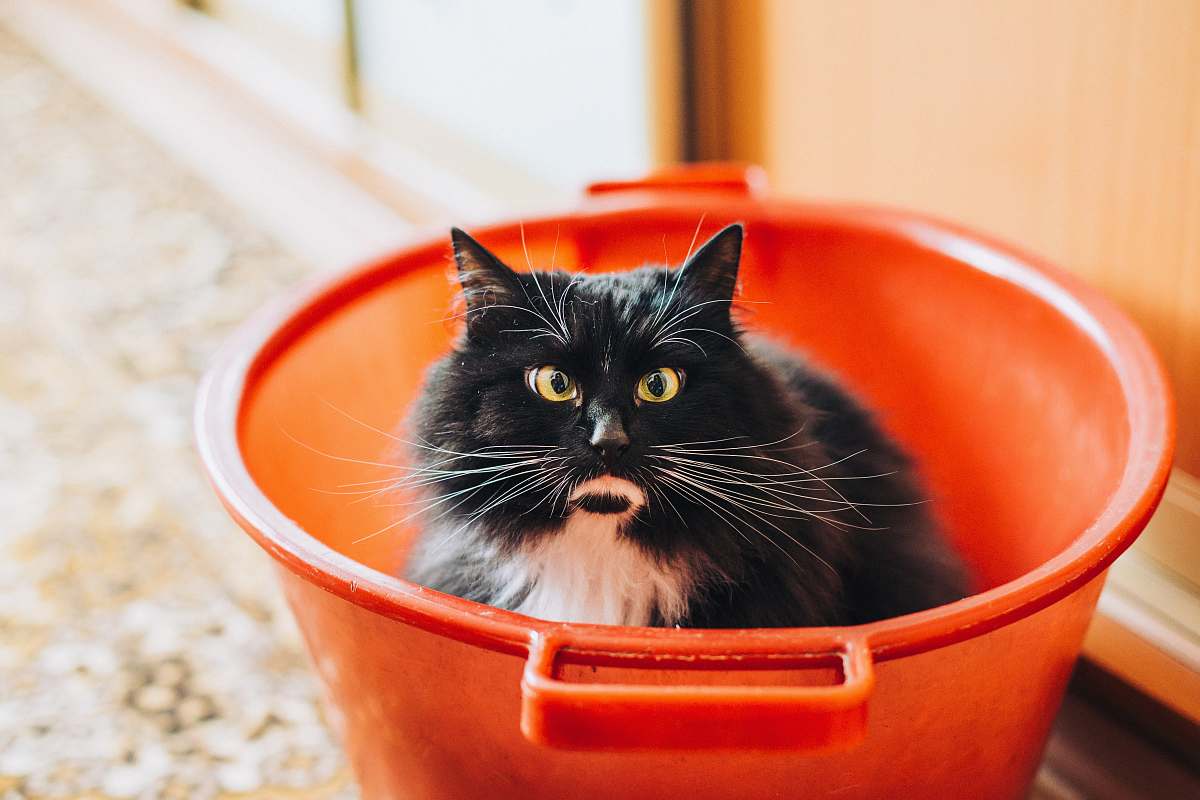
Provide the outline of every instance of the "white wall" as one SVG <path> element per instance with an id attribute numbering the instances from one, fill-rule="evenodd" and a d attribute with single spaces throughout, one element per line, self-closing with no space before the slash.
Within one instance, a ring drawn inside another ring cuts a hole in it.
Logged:
<path id="1" fill-rule="evenodd" d="M 362 80 L 401 106 L 411 109 L 549 183 L 572 189 L 587 180 L 642 172 L 651 162 L 644 0 L 510 0 L 506 2 L 459 0 L 358 0 Z"/>
<path id="2" fill-rule="evenodd" d="M 323 39 L 340 37 L 342 30 L 342 3 L 338 0 L 221 0 L 221 4 L 227 6 L 233 3 L 255 13 L 266 16 L 315 38 Z"/>

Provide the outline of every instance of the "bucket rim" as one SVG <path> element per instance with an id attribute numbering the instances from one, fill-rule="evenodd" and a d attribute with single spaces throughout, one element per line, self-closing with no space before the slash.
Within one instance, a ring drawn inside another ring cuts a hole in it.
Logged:
<path id="1" fill-rule="evenodd" d="M 256 313 L 232 334 L 218 353 L 198 389 L 194 420 L 197 446 L 205 471 L 229 514 L 277 562 L 306 581 L 374 613 L 468 643 L 504 652 L 526 653 L 534 642 L 552 634 L 573 652 L 618 658 L 749 659 L 835 652 L 850 642 L 866 642 L 875 662 L 925 652 L 987 633 L 1045 608 L 1099 576 L 1136 539 L 1160 501 L 1169 476 L 1174 445 L 1175 409 L 1162 363 L 1136 325 L 1106 297 L 1048 261 L 964 227 L 923 214 L 876 206 L 800 202 L 770 198 L 716 198 L 701 193 L 664 196 L 649 191 L 590 199 L 581 209 L 524 221 L 526 232 L 561 223 L 611 225 L 634 217 L 672 219 L 706 210 L 778 226 L 803 219 L 808 224 L 829 224 L 901 238 L 1007 282 L 1051 306 L 1085 334 L 1113 370 L 1126 402 L 1129 450 L 1121 480 L 1098 515 L 1067 548 L 1033 570 L 1003 584 L 941 607 L 855 626 L 819 628 L 720 629 L 650 628 L 550 622 L 447 595 L 370 568 L 322 543 L 279 510 L 254 481 L 240 453 L 239 426 L 247 390 L 287 348 L 335 311 L 448 252 L 447 236 L 440 230 L 415 237 L 413 243 L 358 267 L 310 281 Z M 519 223 L 507 222 L 473 227 L 483 237 L 512 235 Z"/>

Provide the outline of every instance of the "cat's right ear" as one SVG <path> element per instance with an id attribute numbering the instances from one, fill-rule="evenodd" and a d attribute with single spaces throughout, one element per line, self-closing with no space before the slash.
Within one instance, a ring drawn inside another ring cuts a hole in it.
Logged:
<path id="1" fill-rule="evenodd" d="M 473 238 L 459 228 L 452 228 L 451 237 L 458 274 L 466 309 L 468 324 L 476 313 L 490 306 L 516 306 L 516 297 L 520 290 L 519 280 L 515 272 Z"/>
<path id="2" fill-rule="evenodd" d="M 731 301 L 735 293 L 744 236 L 743 224 L 735 223 L 724 227 L 705 243 L 679 268 L 683 279 L 690 283 L 705 295 L 716 300 Z"/>

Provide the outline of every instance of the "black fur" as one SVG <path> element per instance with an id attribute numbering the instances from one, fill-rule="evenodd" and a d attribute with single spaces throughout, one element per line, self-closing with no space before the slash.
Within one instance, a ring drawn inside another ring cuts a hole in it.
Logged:
<path id="1" fill-rule="evenodd" d="M 615 274 L 515 273 L 462 231 L 452 236 L 467 308 L 466 333 L 452 352 L 432 367 L 412 423 L 421 444 L 412 455 L 426 469 L 480 468 L 504 463 L 485 456 L 516 445 L 556 446 L 562 475 L 580 479 L 611 473 L 640 485 L 651 500 L 622 532 L 655 557 L 687 564 L 695 576 L 684 624 L 699 627 L 817 626 L 861 623 L 929 608 L 965 596 L 965 573 L 938 533 L 909 460 L 859 403 L 829 378 L 778 346 L 743 334 L 731 313 L 743 231 L 735 225 L 722 230 L 677 271 L 656 266 Z M 497 471 L 458 476 L 445 473 L 434 486 L 442 522 L 463 523 L 482 514 L 462 532 L 503 554 L 557 532 L 567 512 L 565 495 L 549 496 L 557 482 L 519 492 L 527 473 L 508 478 Z M 435 568 L 410 568 L 410 578 L 484 603 L 490 600 L 487 562 L 464 547 L 460 556 Z M 576 378 L 582 402 L 551 402 L 534 395 L 525 379 L 527 368 L 552 363 Z M 661 404 L 635 401 L 634 385 L 645 372 L 666 365 L 683 371 L 685 382 L 675 399 Z M 631 442 L 609 471 L 588 441 L 597 424 L 618 424 Z M 661 448 L 694 442 L 691 454 Z M 679 479 L 708 484 L 726 500 Z M 671 463 L 668 456 L 686 457 L 696 463 Z"/>

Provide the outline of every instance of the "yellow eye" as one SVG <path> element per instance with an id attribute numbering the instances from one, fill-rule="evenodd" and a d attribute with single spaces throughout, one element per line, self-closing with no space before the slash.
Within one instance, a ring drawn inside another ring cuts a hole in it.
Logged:
<path id="1" fill-rule="evenodd" d="M 569 375 L 553 365 L 544 365 L 527 371 L 527 382 L 532 391 L 545 399 L 555 402 L 561 402 L 574 399 L 578 393 L 575 382 Z"/>
<path id="2" fill-rule="evenodd" d="M 667 367 L 662 367 L 645 374 L 638 382 L 636 392 L 639 399 L 647 402 L 658 403 L 670 400 L 677 395 L 682 385 L 683 375 L 681 371 Z"/>

